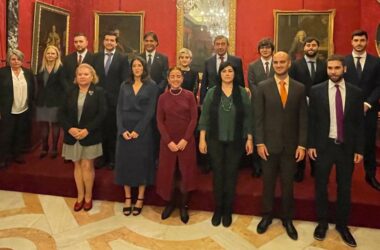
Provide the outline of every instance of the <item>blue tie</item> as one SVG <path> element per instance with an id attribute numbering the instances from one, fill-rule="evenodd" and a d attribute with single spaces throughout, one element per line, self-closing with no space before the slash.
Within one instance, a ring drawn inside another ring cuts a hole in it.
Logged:
<path id="1" fill-rule="evenodd" d="M 105 66 L 104 70 L 105 68 L 105 74 L 107 75 L 109 70 L 112 59 L 112 57 L 113 53 L 106 53 L 107 57 L 108 56 Z"/>

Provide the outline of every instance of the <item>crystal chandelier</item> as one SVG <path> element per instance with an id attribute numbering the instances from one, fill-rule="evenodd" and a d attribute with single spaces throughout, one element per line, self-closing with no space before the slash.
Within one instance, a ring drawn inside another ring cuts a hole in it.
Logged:
<path id="1" fill-rule="evenodd" d="M 183 10 L 185 14 L 190 12 L 192 10 L 196 8 L 197 8 L 198 4 L 199 4 L 199 0 L 177 0 L 176 3 L 176 7 Z"/>

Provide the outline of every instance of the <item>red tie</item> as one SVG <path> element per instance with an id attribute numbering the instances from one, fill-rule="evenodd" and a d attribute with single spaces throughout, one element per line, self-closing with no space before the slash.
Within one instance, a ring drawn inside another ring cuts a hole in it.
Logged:
<path id="1" fill-rule="evenodd" d="M 222 56 L 218 57 L 220 58 L 222 64 L 224 61 L 224 57 Z"/>

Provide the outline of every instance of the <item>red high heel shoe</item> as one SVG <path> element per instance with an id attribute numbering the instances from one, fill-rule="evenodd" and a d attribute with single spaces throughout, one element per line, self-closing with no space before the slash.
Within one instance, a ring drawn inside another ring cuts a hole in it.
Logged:
<path id="1" fill-rule="evenodd" d="M 83 208 L 84 204 L 84 199 L 80 202 L 76 201 L 74 205 L 74 211 L 77 212 L 81 210 Z"/>
<path id="2" fill-rule="evenodd" d="M 84 199 L 84 203 L 83 208 L 85 211 L 88 211 L 92 209 L 93 204 L 92 199 L 88 202 L 87 203 Z"/>

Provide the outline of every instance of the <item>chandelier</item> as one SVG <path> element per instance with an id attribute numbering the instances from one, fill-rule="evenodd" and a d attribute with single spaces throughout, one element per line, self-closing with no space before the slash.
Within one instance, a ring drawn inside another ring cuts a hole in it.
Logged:
<path id="1" fill-rule="evenodd" d="M 177 0 L 176 3 L 176 7 L 183 10 L 185 14 L 189 13 L 190 11 L 196 8 L 197 8 L 198 5 L 200 0 Z"/>

